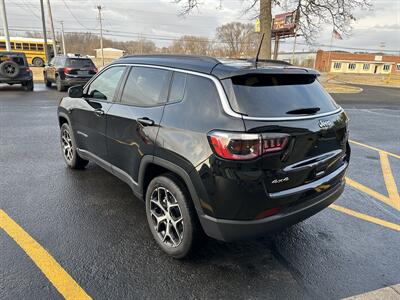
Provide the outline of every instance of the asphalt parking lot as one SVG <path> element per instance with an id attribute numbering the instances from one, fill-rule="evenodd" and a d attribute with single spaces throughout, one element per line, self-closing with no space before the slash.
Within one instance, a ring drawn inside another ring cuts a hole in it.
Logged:
<path id="1" fill-rule="evenodd" d="M 37 83 L 33 94 L 14 87 L 0 86 L 0 228 L 0 299 L 57 299 L 67 295 L 73 298 L 117 299 L 210 298 L 336 299 L 360 294 L 400 283 L 400 199 L 397 188 L 400 184 L 400 89 L 363 86 L 364 91 L 359 94 L 338 94 L 333 97 L 346 109 L 350 119 L 352 155 L 346 190 L 334 205 L 305 221 L 281 232 L 272 234 L 256 240 L 228 244 L 209 239 L 191 260 L 177 261 L 164 255 L 153 240 L 147 226 L 143 203 L 134 198 L 129 186 L 92 163 L 83 171 L 70 171 L 65 165 L 60 153 L 56 109 L 62 94 Z"/>

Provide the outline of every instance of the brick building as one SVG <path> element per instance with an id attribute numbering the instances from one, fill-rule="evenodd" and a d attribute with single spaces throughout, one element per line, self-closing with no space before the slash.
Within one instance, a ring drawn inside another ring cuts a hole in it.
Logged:
<path id="1" fill-rule="evenodd" d="M 318 50 L 316 57 L 315 68 L 321 72 L 344 73 L 373 74 L 400 74 L 400 56 L 380 54 L 364 53 L 353 53 L 329 51 Z"/>

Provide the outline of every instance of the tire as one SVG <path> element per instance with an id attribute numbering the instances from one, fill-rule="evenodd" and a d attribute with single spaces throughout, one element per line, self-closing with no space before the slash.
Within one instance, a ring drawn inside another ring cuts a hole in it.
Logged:
<path id="1" fill-rule="evenodd" d="M 202 233 L 198 218 L 188 191 L 184 184 L 174 175 L 169 173 L 154 178 L 149 184 L 147 189 L 145 201 L 146 203 L 146 214 L 149 227 L 152 234 L 157 243 L 164 252 L 173 257 L 179 259 L 186 257 L 202 237 Z M 166 197 L 169 201 L 164 201 Z M 163 216 L 167 218 L 162 220 Z"/>
<path id="2" fill-rule="evenodd" d="M 16 62 L 12 61 L 5 61 L 0 64 L 0 74 L 5 77 L 8 78 L 16 78 L 18 75 L 20 71 L 20 67 L 19 66 Z"/>
<path id="3" fill-rule="evenodd" d="M 62 84 L 61 80 L 59 76 L 57 76 L 56 81 L 57 91 L 62 92 L 66 90 L 66 87 L 62 85 Z"/>
<path id="4" fill-rule="evenodd" d="M 46 73 L 42 74 L 44 75 L 44 80 L 46 87 L 50 88 L 52 86 L 52 82 L 48 80 L 47 75 Z"/>
<path id="5" fill-rule="evenodd" d="M 35 57 L 34 59 L 33 57 L 32 64 L 36 67 L 43 67 L 44 65 L 44 61 L 43 59 L 39 57 Z"/>
<path id="6" fill-rule="evenodd" d="M 77 152 L 76 147 L 76 143 L 74 137 L 73 132 L 68 124 L 64 123 L 60 129 L 60 141 L 63 157 L 68 167 L 72 169 L 84 169 L 87 165 L 89 161 L 81 158 Z"/>
<path id="7" fill-rule="evenodd" d="M 34 85 L 33 80 L 32 80 L 25 82 L 26 83 L 22 86 L 24 86 L 26 91 L 33 91 L 34 89 Z"/>

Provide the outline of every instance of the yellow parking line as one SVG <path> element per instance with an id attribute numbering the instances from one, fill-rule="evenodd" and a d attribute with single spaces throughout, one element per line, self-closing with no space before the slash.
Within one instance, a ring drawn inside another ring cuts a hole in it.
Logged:
<path id="1" fill-rule="evenodd" d="M 375 147 L 352 140 L 349 140 L 349 142 L 360 146 L 364 147 L 380 152 L 382 152 L 397 158 L 400 159 L 400 155 L 395 154 L 381 149 L 379 149 Z"/>
<path id="2" fill-rule="evenodd" d="M 393 223 L 377 218 L 364 214 L 355 211 L 335 204 L 331 204 L 330 207 L 331 208 L 335 210 L 349 215 L 363 220 L 371 222 L 375 224 L 379 225 L 398 231 L 400 231 L 400 225 Z"/>
<path id="3" fill-rule="evenodd" d="M 355 188 L 383 202 L 388 205 L 393 206 L 392 200 L 388 197 L 381 194 L 375 191 L 370 188 L 359 183 L 347 177 L 346 178 L 346 184 Z"/>
<path id="4" fill-rule="evenodd" d="M 388 156 L 387 154 L 381 151 L 379 152 L 381 165 L 383 176 L 390 200 L 391 200 L 391 204 L 395 209 L 400 210 L 400 196 L 398 192 L 396 184 L 390 167 Z"/>
<path id="5" fill-rule="evenodd" d="M 2 210 L 0 208 L 0 226 L 25 252 L 32 260 L 59 292 L 63 296 L 67 299 L 91 299 L 91 298 L 62 267 L 52 256 L 21 227 Z"/>

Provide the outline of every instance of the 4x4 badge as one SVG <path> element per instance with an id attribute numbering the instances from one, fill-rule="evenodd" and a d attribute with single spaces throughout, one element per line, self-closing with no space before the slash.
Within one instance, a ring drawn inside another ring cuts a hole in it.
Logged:
<path id="1" fill-rule="evenodd" d="M 332 126 L 332 122 L 329 120 L 319 120 L 318 123 L 319 127 L 322 128 L 327 128 Z"/>

